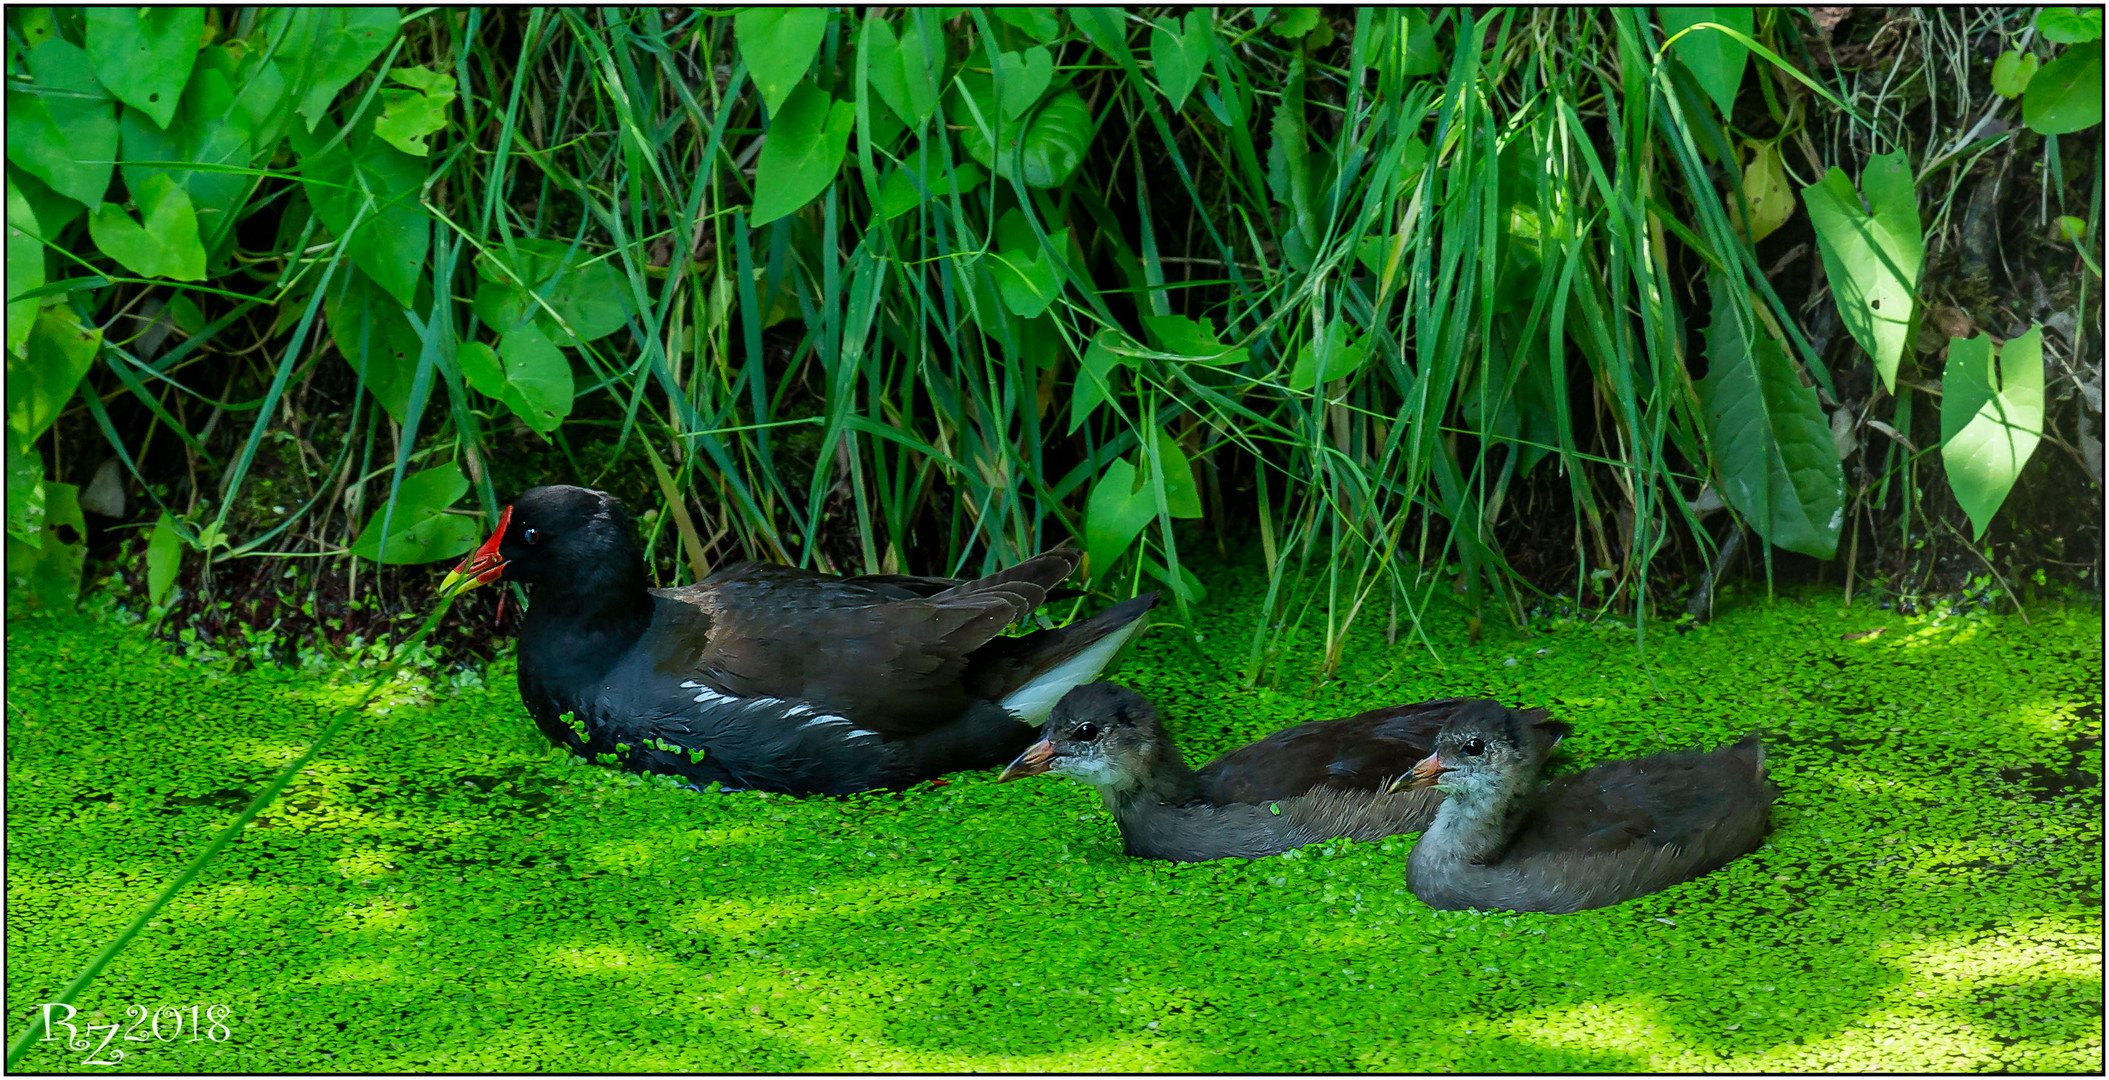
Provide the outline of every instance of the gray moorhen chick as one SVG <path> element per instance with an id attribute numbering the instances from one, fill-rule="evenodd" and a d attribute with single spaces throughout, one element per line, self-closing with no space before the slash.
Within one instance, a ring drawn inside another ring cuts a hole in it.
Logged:
<path id="1" fill-rule="evenodd" d="M 1493 701 L 1454 699 L 1374 710 L 1348 718 L 1297 725 L 1215 759 L 1198 770 L 1188 768 L 1148 699 L 1128 688 L 1103 682 L 1072 689 L 1055 707 L 1039 740 L 1003 772 L 1001 780 L 1052 772 L 1085 782 L 1099 791 L 1116 820 L 1130 856 L 1178 861 L 1265 857 L 1333 837 L 1369 840 L 1425 828 L 1441 797 L 1433 790 L 1391 791 L 1445 723 L 1458 716 L 1513 715 L 1537 737 L 1538 752 L 1547 754 L 1567 729 L 1535 709 L 1515 714 Z"/>
<path id="2" fill-rule="evenodd" d="M 1756 847 L 1766 831 L 1770 807 L 1779 792 L 1766 775 L 1763 747 L 1756 734 L 1711 751 L 1682 751 L 1612 762 L 1538 784 L 1541 759 L 1530 754 L 1524 731 L 1506 715 L 1476 713 L 1457 717 L 1437 737 L 1435 752 L 1414 767 L 1412 788 L 1443 790 L 1448 796 L 1408 857 L 1408 886 L 1421 900 L 1438 909 L 1474 908 L 1565 913 L 1613 905 L 1710 872 Z"/>
<path id="3" fill-rule="evenodd" d="M 1067 627 L 1005 638 L 1000 632 L 1038 608 L 1081 559 L 1076 550 L 1053 550 L 973 582 L 894 575 L 838 577 L 776 565 L 740 563 L 682 589 L 650 589 L 631 519 L 615 497 L 578 487 L 547 486 L 530 489 L 507 507 L 493 536 L 449 575 L 442 590 L 509 579 L 533 585 L 517 653 L 521 697 L 544 735 L 582 756 L 627 768 L 775 792 L 840 794 L 910 785 L 950 771 L 999 766 L 1025 747 L 1062 693 L 1092 679 L 1141 626 L 1155 594 L 1136 597 Z"/>

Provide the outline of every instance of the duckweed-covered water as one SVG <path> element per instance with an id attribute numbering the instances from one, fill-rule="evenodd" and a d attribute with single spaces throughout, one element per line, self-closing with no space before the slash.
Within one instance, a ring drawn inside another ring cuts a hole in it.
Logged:
<path id="1" fill-rule="evenodd" d="M 1404 889 L 1406 839 L 1321 845 L 1285 858 L 1178 866 L 1129 860 L 1092 792 L 1051 778 L 999 786 L 982 773 L 896 795 L 836 800 L 690 792 L 552 756 L 524 715 L 504 662 L 486 683 L 358 719 L 86 993 L 73 1020 L 83 1044 L 41 1043 L 19 1067 L 51 1071 L 903 1070 L 2097 1070 L 2102 1066 L 2102 616 L 2093 606 L 1939 618 L 1844 607 L 1836 593 L 1727 597 L 1713 626 L 1651 632 L 1645 665 L 1625 628 L 1547 621 L 1529 638 L 1495 627 L 1468 646 L 1462 616 L 1439 609 L 1428 626 L 1438 650 L 1384 643 L 1380 618 L 1364 618 L 1337 683 L 1240 692 L 1254 583 L 1221 574 L 1195 644 L 1162 627 L 1140 642 L 1120 676 L 1155 697 L 1195 761 L 1292 722 L 1406 700 L 1474 693 L 1547 708 L 1576 725 L 1556 768 L 1764 732 L 1783 796 L 1768 845 L 1707 878 L 1609 909 L 1564 916 L 1432 912 Z M 356 682 L 274 669 L 229 675 L 169 656 L 137 630 L 73 617 L 16 621 L 7 643 L 7 1009 L 11 1037 L 357 692 Z"/>

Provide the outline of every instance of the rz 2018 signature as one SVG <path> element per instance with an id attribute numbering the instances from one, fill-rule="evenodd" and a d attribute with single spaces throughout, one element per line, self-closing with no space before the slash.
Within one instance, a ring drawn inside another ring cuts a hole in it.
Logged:
<path id="1" fill-rule="evenodd" d="M 117 1065 L 125 1059 L 125 1048 L 110 1045 L 114 1042 L 174 1042 L 182 1037 L 187 1025 L 191 1042 L 206 1040 L 223 1043 L 233 1035 L 226 1021 L 231 1011 L 224 1005 L 159 1006 L 150 1010 L 144 1005 L 130 1005 L 124 1010 L 131 1023 L 89 1024 L 74 1025 L 77 1008 L 65 1003 L 42 1003 L 46 1032 L 42 1042 L 63 1038 L 68 1049 L 92 1051 L 82 1065 Z M 54 1014 L 57 1009 L 65 1009 L 64 1016 Z M 66 1033 L 62 1037 L 57 1030 L 64 1027 Z"/>

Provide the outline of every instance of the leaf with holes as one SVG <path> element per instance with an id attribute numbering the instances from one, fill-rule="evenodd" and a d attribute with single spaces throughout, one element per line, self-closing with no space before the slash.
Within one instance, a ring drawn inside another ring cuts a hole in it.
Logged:
<path id="1" fill-rule="evenodd" d="M 323 314 L 332 339 L 339 352 L 390 416 L 400 422 L 406 414 L 411 387 L 423 344 L 398 303 L 355 266 L 339 265 L 324 297 Z"/>
<path id="2" fill-rule="evenodd" d="M 375 500 L 377 506 L 348 550 L 353 554 L 388 565 L 418 564 L 455 558 L 474 548 L 481 538 L 481 526 L 476 516 L 451 514 L 444 511 L 469 491 L 469 483 L 458 464 L 448 464 L 406 476 L 396 492 L 392 514 L 385 496 Z"/>
<path id="3" fill-rule="evenodd" d="M 87 52 L 95 62 L 98 79 L 117 99 L 142 111 L 165 129 L 171 121 L 204 41 L 205 10 L 199 7 L 89 7 L 84 8 Z"/>
<path id="4" fill-rule="evenodd" d="M 2063 54 L 2043 66 L 2029 82 L 2023 101 L 2023 119 L 2028 127 L 2040 134 L 2053 135 L 2074 133 L 2101 124 L 2103 117 L 2103 45 L 2099 40 L 2069 47 Z"/>
<path id="5" fill-rule="evenodd" d="M 1709 372 L 1696 384 L 1721 488 L 1729 504 L 1769 543 L 1826 560 L 1834 555 L 1843 517 L 1843 475 L 1833 439 L 1813 387 L 1805 387 L 1779 343 L 1738 319 L 1729 290 L 1743 287 L 1717 275 L 1712 283 L 1713 316 L 1706 334 Z"/>
<path id="6" fill-rule="evenodd" d="M 2037 326 L 1997 350 L 1997 367 L 1992 339 L 1986 335 L 1951 341 L 1942 386 L 1942 458 L 1951 489 L 1981 538 L 2043 435 L 2044 391 L 2041 326 Z"/>
<path id="7" fill-rule="evenodd" d="M 1116 459 L 1108 463 L 1104 471 L 1094 483 L 1087 501 L 1085 528 L 1086 552 L 1091 575 L 1094 580 L 1102 579 L 1156 514 L 1155 499 L 1151 492 L 1138 483 L 1140 476 L 1134 466 L 1125 459 Z"/>
<path id="8" fill-rule="evenodd" d="M 1748 47 L 1733 37 L 1714 29 L 1698 29 L 1686 33 L 1671 46 L 1672 53 L 1688 68 L 1725 116 L 1731 115 L 1749 53 Z M 1657 9 L 1666 40 L 1701 23 L 1717 23 L 1749 36 L 1755 36 L 1754 9 L 1747 7 L 1662 7 Z"/>
<path id="9" fill-rule="evenodd" d="M 823 7 L 749 8 L 739 10 L 734 18 L 734 32 L 740 55 L 767 108 L 767 116 L 773 123 L 813 63 L 825 33 L 828 11 Z"/>
<path id="10" fill-rule="evenodd" d="M 1803 189 L 1802 196 L 1816 232 L 1826 275 L 1844 325 L 1871 357 L 1887 388 L 1894 390 L 1896 369 L 1910 341 L 1915 291 L 1923 262 L 1925 246 L 1910 168 L 1902 151 L 1871 158 L 1862 174 L 1862 184 L 1871 212 L 1862 209 L 1861 194 L 1835 165 L 1822 181 Z"/>
<path id="11" fill-rule="evenodd" d="M 293 99 L 296 114 L 306 119 L 305 129 L 312 133 L 319 127 L 334 97 L 386 51 L 398 33 L 400 14 L 395 7 L 288 7 L 267 9 L 252 40 L 278 43 L 272 57 L 284 76 Z"/>
<path id="12" fill-rule="evenodd" d="M 97 248 L 126 268 L 143 277 L 166 277 L 187 281 L 203 280 L 206 270 L 206 254 L 201 241 L 197 217 L 187 192 L 165 173 L 152 174 L 133 195 L 144 216 L 144 224 L 135 221 L 116 203 L 104 203 L 89 220 L 89 232 Z"/>
<path id="13" fill-rule="evenodd" d="M 364 122 L 347 138 L 324 150 L 336 133 L 335 123 L 325 118 L 312 135 L 295 124 L 290 141 L 300 158 L 304 187 L 317 216 L 339 237 L 349 234 L 348 250 L 353 262 L 404 307 L 412 306 L 430 242 L 430 218 L 419 202 L 426 175 L 426 164 L 372 136 L 370 122 Z"/>
<path id="14" fill-rule="evenodd" d="M 154 174 L 165 172 L 187 191 L 198 217 L 202 242 L 209 257 L 222 249 L 257 178 L 245 172 L 259 155 L 274 148 L 288 116 L 285 78 L 277 66 L 254 57 L 239 60 L 229 50 L 216 46 L 205 49 L 183 95 L 179 115 L 165 130 L 136 108 L 126 108 L 120 118 L 124 183 L 136 192 Z M 204 167 L 193 169 L 165 166 L 149 162 L 189 162 Z"/>
<path id="15" fill-rule="evenodd" d="M 1791 216 L 1795 202 L 1784 169 L 1782 156 L 1776 141 L 1767 143 L 1751 142 L 1752 158 L 1744 170 L 1740 197 L 1733 190 L 1725 195 L 1730 222 L 1741 228 L 1742 203 L 1747 199 L 1752 217 L 1750 237 L 1753 242 L 1761 241 L 1781 227 Z"/>
<path id="16" fill-rule="evenodd" d="M 19 435 L 25 447 L 50 427 L 70 400 L 98 354 L 103 337 L 102 330 L 82 325 L 67 306 L 55 305 L 41 309 L 19 354 L 9 353 L 6 364 L 5 396 L 7 425 Z"/>
<path id="17" fill-rule="evenodd" d="M 854 124 L 854 103 L 835 101 L 814 85 L 800 84 L 775 113 L 757 161 L 755 199 L 749 222 L 758 227 L 800 209 L 824 191 L 833 180 L 843 161 Z"/>
<path id="18" fill-rule="evenodd" d="M 13 78 L 6 93 L 6 155 L 9 161 L 49 185 L 51 189 L 92 209 L 103 203 L 117 153 L 119 132 L 114 104 L 95 77 L 89 54 L 61 38 L 50 38 L 26 53 L 25 60 L 35 83 L 19 89 Z"/>
<path id="19" fill-rule="evenodd" d="M 78 490 L 74 485 L 46 482 L 44 486 L 45 510 L 42 529 L 35 544 L 11 535 L 6 540 L 6 580 L 21 610 L 71 610 L 76 606 L 86 551 L 85 519 L 78 505 Z"/>
<path id="20" fill-rule="evenodd" d="M 183 546 L 177 529 L 170 515 L 164 510 L 159 517 L 147 543 L 146 552 L 149 604 L 160 606 L 171 590 L 180 570 Z"/>

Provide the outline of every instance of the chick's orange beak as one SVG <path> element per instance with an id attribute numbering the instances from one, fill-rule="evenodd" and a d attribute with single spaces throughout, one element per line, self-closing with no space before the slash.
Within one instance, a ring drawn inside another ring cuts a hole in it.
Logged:
<path id="1" fill-rule="evenodd" d="M 1415 764 L 1408 774 L 1411 788 L 1420 788 L 1434 784 L 1443 773 L 1451 771 L 1451 767 L 1444 765 L 1437 754 L 1432 753 Z"/>
<path id="2" fill-rule="evenodd" d="M 1046 773 L 1053 755 L 1053 749 L 1049 741 L 1043 738 L 1023 751 L 999 776 L 999 782 Z"/>
<path id="3" fill-rule="evenodd" d="M 499 580 L 506 562 L 500 553 L 500 546 L 509 526 L 512 507 L 508 505 L 502 513 L 495 531 L 481 546 L 452 570 L 440 584 L 441 595 L 449 595 Z"/>

